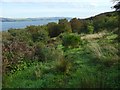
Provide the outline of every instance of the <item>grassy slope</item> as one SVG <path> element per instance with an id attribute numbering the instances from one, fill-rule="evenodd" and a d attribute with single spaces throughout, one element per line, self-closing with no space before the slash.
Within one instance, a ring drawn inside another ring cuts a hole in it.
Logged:
<path id="1" fill-rule="evenodd" d="M 8 75 L 3 75 L 3 87 L 10 88 L 19 88 L 17 87 L 25 88 L 29 88 L 54 87 L 52 88 L 57 87 L 55 88 L 62 87 L 71 87 L 78 88 L 76 87 L 85 88 L 96 88 L 94 87 L 101 88 L 108 88 L 106 87 L 115 88 L 120 88 L 120 81 L 118 80 L 120 73 L 120 67 L 118 59 L 119 59 L 117 55 L 116 55 L 118 44 L 114 42 L 114 38 L 115 39 L 117 35 L 112 33 L 108 33 L 102 32 L 103 33 L 95 34 L 85 35 L 80 38 L 84 41 L 84 44 L 79 46 L 78 48 L 71 48 L 67 49 L 67 48 L 64 50 L 64 47 L 60 44 L 56 47 L 63 50 L 66 51 L 63 53 L 66 58 L 68 62 L 66 66 L 66 71 L 64 72 L 60 71 L 59 66 L 60 67 L 64 67 L 65 63 L 65 62 L 54 60 L 49 60 L 45 62 L 39 62 L 27 63 L 23 62 L 23 64 L 18 65 L 17 71 L 14 73 L 13 74 L 11 73 Z M 104 17 L 113 15 L 114 17 L 114 12 L 110 12 L 112 13 L 101 14 L 95 17 L 93 17 L 93 19 L 100 18 Z M 8 33 L 4 33 L 1 35 L 5 36 L 2 38 L 4 38 L 8 37 L 8 40 L 10 36 Z M 14 69 L 13 71 L 10 72 L 14 72 Z"/>
<path id="2" fill-rule="evenodd" d="M 91 39 L 89 41 L 88 38 L 82 38 L 87 40 L 89 42 L 86 44 L 77 48 L 71 49 L 67 49 L 64 53 L 69 61 L 69 63 L 67 67 L 68 68 L 66 72 L 60 72 L 57 67 L 58 61 L 54 61 L 40 62 L 34 62 L 31 66 L 27 67 L 24 68 L 26 69 L 16 71 L 15 73 L 8 76 L 6 75 L 3 79 L 3 87 L 4 87 L 11 88 L 9 87 L 18 88 L 18 87 L 25 88 L 30 88 L 53 87 L 71 87 L 78 88 L 76 87 L 85 88 L 100 88 L 104 87 L 117 88 L 119 87 L 120 81 L 118 81 L 118 77 L 120 74 L 118 68 L 118 63 L 115 63 L 109 66 L 103 61 L 102 57 L 99 57 L 99 54 L 103 54 L 103 52 L 99 52 L 98 48 L 102 48 L 101 44 L 103 43 L 103 45 L 109 45 L 114 47 L 116 46 L 115 42 L 114 44 L 111 43 L 113 43 L 112 39 L 113 39 L 117 36 L 113 34 L 108 34 L 108 36 L 104 37 L 104 41 L 102 37 L 96 39 L 91 35 Z M 96 48 L 97 48 L 95 52 L 89 51 L 87 47 L 94 44 L 96 46 L 92 48 L 92 50 Z M 65 48 L 61 45 L 58 45 L 58 48 L 63 49 L 61 48 Z M 23 66 L 26 66 L 24 62 Z M 90 35 L 87 35 L 86 37 L 90 36 Z M 93 56 L 93 53 L 97 53 L 95 54 Z M 108 50 L 106 53 L 109 52 Z M 102 38 L 102 42 L 101 40 Z M 105 40 L 105 44 L 104 42 Z"/>

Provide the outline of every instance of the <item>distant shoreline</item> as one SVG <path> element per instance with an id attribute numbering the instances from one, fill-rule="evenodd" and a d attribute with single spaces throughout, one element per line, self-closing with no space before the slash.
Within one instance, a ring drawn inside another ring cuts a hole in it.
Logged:
<path id="1" fill-rule="evenodd" d="M 47 20 L 54 20 L 52 19 L 56 20 L 63 19 L 65 18 L 69 20 L 73 18 L 78 18 L 82 20 L 83 19 L 88 19 L 92 17 L 99 16 L 99 15 L 111 13 L 115 12 L 117 11 L 109 11 L 111 12 L 106 12 L 102 13 L 92 16 L 84 18 L 76 17 L 43 17 L 29 18 L 12 18 L 0 17 L 0 21 L 3 22 L 16 22 L 29 21 L 34 21 Z"/>
<path id="2" fill-rule="evenodd" d="M 0 18 L 0 21 L 3 22 L 16 22 L 29 21 L 35 21 L 48 20 L 57 20 L 65 18 L 69 20 L 73 18 L 70 17 L 45 17 L 41 18 L 25 18 L 21 19 L 7 18 Z"/>

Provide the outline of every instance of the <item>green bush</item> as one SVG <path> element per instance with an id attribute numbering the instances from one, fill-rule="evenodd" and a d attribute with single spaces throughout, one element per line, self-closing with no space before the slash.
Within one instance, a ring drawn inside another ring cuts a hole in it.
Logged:
<path id="1" fill-rule="evenodd" d="M 62 42 L 63 46 L 68 47 L 74 47 L 79 46 L 80 42 L 80 36 L 78 34 L 72 33 L 65 33 L 63 34 L 62 35 Z"/>
<path id="2" fill-rule="evenodd" d="M 52 37 L 56 37 L 62 33 L 65 32 L 72 32 L 71 25 L 68 21 L 67 19 L 60 19 L 58 23 L 59 24 L 52 22 L 47 24 L 47 29 L 49 33 L 49 36 Z"/>
<path id="3" fill-rule="evenodd" d="M 91 34 L 94 32 L 94 25 L 93 27 L 92 23 L 89 23 L 87 26 L 88 33 Z"/>
<path id="4" fill-rule="evenodd" d="M 69 23 L 67 19 L 60 19 L 58 25 L 60 26 L 60 30 L 64 30 L 64 32 L 72 32 L 72 30 L 70 22 Z"/>
<path id="5" fill-rule="evenodd" d="M 49 37 L 48 38 L 48 33 L 45 28 L 44 28 L 40 26 L 29 26 L 26 28 L 29 33 L 31 34 L 33 42 L 34 41 L 35 42 L 40 42 L 38 41 L 43 42 L 47 42 L 47 41 Z"/>
<path id="6" fill-rule="evenodd" d="M 56 23 L 52 22 L 47 24 L 47 29 L 49 33 L 50 38 L 51 37 L 55 37 L 62 33 L 63 31 L 63 29 L 61 29 L 60 25 L 59 25 Z"/>
<path id="7" fill-rule="evenodd" d="M 13 37 L 9 38 L 10 41 L 15 42 L 15 41 L 24 42 L 28 44 L 31 42 L 32 42 L 32 38 L 31 33 L 26 30 L 28 29 L 10 29 L 9 31 L 8 29 L 8 34 L 9 34 Z"/>
<path id="8" fill-rule="evenodd" d="M 72 32 L 76 33 L 80 33 L 81 31 L 80 30 L 82 29 L 83 23 L 79 20 L 76 18 L 74 18 L 70 20 L 71 28 L 72 28 Z"/>
<path id="9" fill-rule="evenodd" d="M 59 49 L 55 49 L 55 47 L 53 46 L 48 45 L 48 46 L 41 42 L 40 42 L 36 44 L 35 47 L 35 56 L 38 60 L 42 61 L 55 60 L 60 60 L 61 59 L 63 55 L 63 51 Z"/>

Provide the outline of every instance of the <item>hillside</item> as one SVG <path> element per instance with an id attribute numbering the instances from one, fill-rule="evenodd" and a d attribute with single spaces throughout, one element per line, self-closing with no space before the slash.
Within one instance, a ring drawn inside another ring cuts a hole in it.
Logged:
<path id="1" fill-rule="evenodd" d="M 84 19 L 87 20 L 99 18 L 107 17 L 116 16 L 117 14 L 117 12 L 115 11 L 111 11 L 113 12 L 107 12 L 101 13 L 97 15 Z"/>
<path id="2" fill-rule="evenodd" d="M 58 23 L 52 22 L 42 26 L 28 26 L 23 29 L 11 29 L 7 31 L 2 31 L 2 54 L 3 66 L 2 70 L 3 76 L 3 88 L 120 88 L 120 82 L 119 78 L 120 72 L 120 57 L 118 53 L 119 42 L 117 41 L 118 33 L 116 33 L 118 30 L 118 15 L 113 12 L 109 12 L 111 13 L 106 13 L 95 16 L 91 21 L 91 18 L 85 19 L 81 19 L 73 18 L 69 21 L 66 19 L 60 19 Z"/>

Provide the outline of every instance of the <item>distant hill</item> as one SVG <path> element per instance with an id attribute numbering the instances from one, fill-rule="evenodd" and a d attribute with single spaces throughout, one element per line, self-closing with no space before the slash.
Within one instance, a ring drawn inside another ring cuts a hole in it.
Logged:
<path id="1" fill-rule="evenodd" d="M 78 20 L 86 24 L 89 23 L 91 23 L 92 24 L 94 28 L 94 32 L 98 32 L 102 30 L 112 31 L 116 32 L 118 28 L 118 23 L 119 23 L 118 19 L 118 15 L 117 11 L 113 11 L 111 12 L 107 12 L 101 13 L 97 15 L 87 18 L 83 19 L 78 18 Z"/>
<path id="2" fill-rule="evenodd" d="M 10 18 L 1 18 L 0 16 L 0 21 L 5 22 L 12 22 L 25 21 L 33 21 L 46 20 L 57 20 L 65 18 L 69 20 L 72 18 L 68 17 L 49 17 L 35 18 L 16 18 L 18 19 Z"/>
<path id="3" fill-rule="evenodd" d="M 111 11 L 113 12 L 107 12 L 101 13 L 97 15 L 89 17 L 90 18 L 80 19 L 79 17 L 79 20 L 94 20 L 99 18 L 103 18 L 107 16 L 108 17 L 116 16 L 117 15 L 116 11 Z"/>
<path id="4" fill-rule="evenodd" d="M 46 20 L 57 20 L 65 18 L 69 20 L 73 18 L 69 17 L 48 17 L 34 18 L 16 18 L 18 19 L 14 18 L 8 18 L 0 17 L 0 21 L 5 22 L 12 22 L 25 21 L 33 21 Z M 79 17 L 79 20 L 89 20 L 93 19 L 91 20 L 98 18 L 107 16 L 111 16 L 115 15 L 115 12 L 117 11 L 113 11 L 111 12 L 107 12 L 103 13 L 93 16 L 92 16 L 88 18 L 80 19 Z"/>

